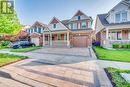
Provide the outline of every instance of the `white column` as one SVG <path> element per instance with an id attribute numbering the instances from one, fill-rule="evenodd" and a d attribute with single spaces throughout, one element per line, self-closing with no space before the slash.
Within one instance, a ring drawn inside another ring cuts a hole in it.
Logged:
<path id="1" fill-rule="evenodd" d="M 43 46 L 45 46 L 45 34 L 43 32 Z"/>
<path id="2" fill-rule="evenodd" d="M 50 31 L 50 46 L 52 46 L 52 33 Z"/>
<path id="3" fill-rule="evenodd" d="M 109 40 L 109 30 L 110 29 L 106 28 L 106 40 Z"/>
<path id="4" fill-rule="evenodd" d="M 68 48 L 70 45 L 70 41 L 69 36 L 70 38 L 69 32 L 67 32 L 67 44 Z"/>

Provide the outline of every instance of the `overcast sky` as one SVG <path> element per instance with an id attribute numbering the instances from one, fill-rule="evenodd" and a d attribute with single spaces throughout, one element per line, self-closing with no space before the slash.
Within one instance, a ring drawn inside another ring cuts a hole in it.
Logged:
<path id="1" fill-rule="evenodd" d="M 40 21 L 46 24 L 50 23 L 49 22 L 54 16 L 61 20 L 69 19 L 74 15 L 77 10 L 80 10 L 86 14 L 86 15 L 91 16 L 92 16 L 93 20 L 95 20 L 97 14 L 101 14 L 106 13 L 111 9 L 122 0 L 15 0 L 15 8 L 19 18 L 20 18 L 21 25 L 22 24 L 27 25 L 31 25 L 36 21 Z"/>

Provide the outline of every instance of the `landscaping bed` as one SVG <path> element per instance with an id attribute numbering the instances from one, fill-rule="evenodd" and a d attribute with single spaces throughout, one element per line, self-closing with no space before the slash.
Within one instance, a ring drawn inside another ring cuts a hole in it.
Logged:
<path id="1" fill-rule="evenodd" d="M 113 86 L 114 87 L 130 87 L 130 83 L 129 83 L 119 74 L 122 73 L 130 73 L 130 70 L 121 70 L 114 68 L 108 67 L 110 68 L 106 68 L 105 70 L 107 74 L 107 75 L 111 82 Z"/>
<path id="2" fill-rule="evenodd" d="M 0 67 L 6 65 L 19 61 L 25 59 L 29 57 L 23 56 L 19 56 L 11 54 L 8 54 L 0 53 Z"/>
<path id="3" fill-rule="evenodd" d="M 130 50 L 110 50 L 100 47 L 94 47 L 94 50 L 98 58 L 98 59 L 105 60 L 115 61 L 124 62 L 130 62 Z"/>
<path id="4" fill-rule="evenodd" d="M 35 47 L 24 48 L 16 49 L 11 49 L 11 52 L 27 52 L 39 49 L 42 47 L 38 46 L 37 46 Z"/>

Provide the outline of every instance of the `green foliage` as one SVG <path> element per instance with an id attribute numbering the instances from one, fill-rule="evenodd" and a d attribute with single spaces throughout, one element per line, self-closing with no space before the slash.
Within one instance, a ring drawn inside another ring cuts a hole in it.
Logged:
<path id="1" fill-rule="evenodd" d="M 124 78 L 121 78 L 123 77 L 119 74 L 122 73 L 130 73 L 130 70 L 121 70 L 109 67 L 108 69 L 107 67 L 107 71 L 111 74 L 112 78 L 112 83 L 113 81 L 116 85 L 116 87 L 130 87 L 130 83 L 126 82 Z"/>
<path id="2" fill-rule="evenodd" d="M 38 46 L 37 46 L 35 47 L 24 48 L 18 49 L 12 49 L 11 52 L 27 52 L 39 49 L 42 47 Z"/>
<path id="3" fill-rule="evenodd" d="M 12 43 L 9 41 L 1 41 L 0 44 L 0 46 L 6 46 L 6 47 L 10 45 Z"/>
<path id="4" fill-rule="evenodd" d="M 0 13 L 0 34 L 17 34 L 21 30 L 22 26 L 20 24 L 19 20 L 18 19 L 16 12 L 14 11 L 14 13 L 13 14 L 2 14 L 2 13 Z M 7 1 L 7 0 L 4 0 Z M 1 0 L 0 0 L 1 1 Z M 3 0 L 2 1 L 3 1 Z M 1 9 L 0 10 L 1 10 Z"/>
<path id="5" fill-rule="evenodd" d="M 130 48 L 130 44 L 113 44 L 113 48 L 126 48 L 124 49 Z"/>

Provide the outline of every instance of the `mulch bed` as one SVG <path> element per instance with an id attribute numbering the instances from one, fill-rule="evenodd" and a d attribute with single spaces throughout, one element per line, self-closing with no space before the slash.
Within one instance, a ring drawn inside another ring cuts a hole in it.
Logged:
<path id="1" fill-rule="evenodd" d="M 111 82 L 111 84 L 114 86 L 112 87 L 116 87 L 116 85 L 112 80 L 112 76 L 105 67 L 104 71 L 106 72 L 107 76 Z"/>

